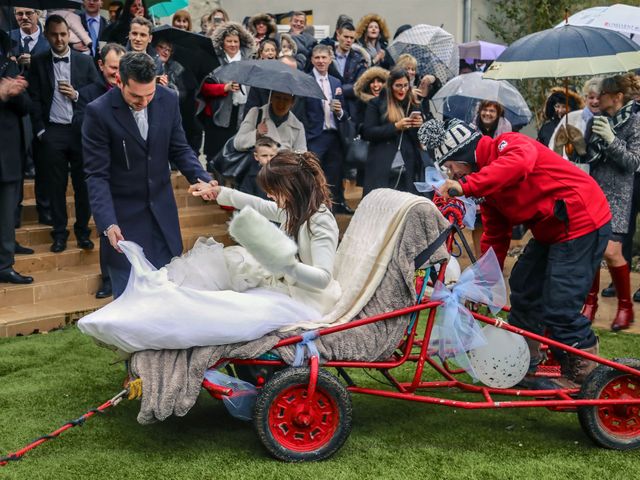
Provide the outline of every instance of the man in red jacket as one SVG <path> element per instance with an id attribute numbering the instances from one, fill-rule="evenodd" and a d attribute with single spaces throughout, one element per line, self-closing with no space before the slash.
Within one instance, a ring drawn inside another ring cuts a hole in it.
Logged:
<path id="1" fill-rule="evenodd" d="M 511 297 L 510 324 L 538 334 L 548 333 L 552 339 L 594 354 L 598 353 L 598 342 L 588 319 L 580 313 L 611 232 L 610 223 L 611 215 L 606 198 L 597 183 L 588 175 L 540 143 L 520 133 L 505 133 L 495 139 L 483 135 L 472 126 L 458 120 L 450 120 L 444 123 L 432 119 L 421 127 L 419 135 L 421 142 L 431 151 L 436 162 L 448 169 L 452 177 L 439 190 L 445 198 L 452 189 L 458 194 L 484 199 L 481 211 L 484 230 L 481 242 L 482 252 L 493 248 L 502 267 L 508 250 L 513 225 L 523 224 L 531 230 L 534 238 L 529 242 L 512 271 L 510 279 Z M 538 388 L 577 387 L 594 367 L 594 363 L 573 355 L 561 355 L 562 377 L 552 382 L 528 375 L 522 385 Z M 531 352 L 531 374 L 542 359 L 538 342 L 528 341 Z"/>

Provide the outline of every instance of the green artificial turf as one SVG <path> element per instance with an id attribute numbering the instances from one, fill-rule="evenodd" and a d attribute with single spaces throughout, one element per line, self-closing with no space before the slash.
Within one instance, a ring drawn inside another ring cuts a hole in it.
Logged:
<path id="1" fill-rule="evenodd" d="M 105 415 L 89 419 L 83 427 L 74 428 L 26 455 L 24 459 L 0 468 L 0 479 L 329 479 L 505 479 L 609 479 L 622 480 L 640 478 L 640 451 L 626 452 L 609 451 L 594 446 L 583 433 L 575 414 L 551 412 L 545 409 L 482 410 L 470 411 L 360 395 L 353 395 L 353 430 L 344 447 L 332 459 L 319 463 L 287 464 L 271 459 L 260 444 L 250 424 L 232 419 L 226 412 L 222 403 L 203 395 L 187 416 L 148 426 L 136 423 L 138 403 L 125 401 Z M 31 440 L 54 429 L 108 399 L 119 391 L 124 372 L 122 364 L 110 365 L 113 353 L 98 347 L 75 327 L 46 334 L 0 340 L 0 455 L 16 450 Z M 640 357 L 640 336 L 601 332 L 602 351 L 606 357 Z M 353 378 L 371 387 L 378 385 L 361 371 L 352 370 Z"/>

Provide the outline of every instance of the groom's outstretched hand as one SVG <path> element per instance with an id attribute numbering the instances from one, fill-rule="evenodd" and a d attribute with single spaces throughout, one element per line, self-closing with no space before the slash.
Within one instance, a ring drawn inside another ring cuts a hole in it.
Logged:
<path id="1" fill-rule="evenodd" d="M 118 245 L 118 241 L 125 240 L 118 225 L 111 225 L 107 231 L 107 237 L 111 246 L 119 253 L 123 253 Z"/>
<path id="2" fill-rule="evenodd" d="M 190 185 L 188 192 L 195 196 L 199 196 L 208 201 L 216 200 L 221 188 L 216 180 L 212 180 L 209 182 L 205 182 L 199 179 L 197 183 Z"/>

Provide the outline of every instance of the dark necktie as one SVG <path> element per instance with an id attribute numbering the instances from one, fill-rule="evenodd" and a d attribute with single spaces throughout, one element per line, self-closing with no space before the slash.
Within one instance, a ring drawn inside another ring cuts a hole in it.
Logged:
<path id="1" fill-rule="evenodd" d="M 32 41 L 33 40 L 32 37 L 28 36 L 25 36 L 23 39 L 23 49 L 25 53 L 29 53 L 30 51 L 29 45 Z"/>
<path id="2" fill-rule="evenodd" d="M 62 62 L 69 63 L 69 57 L 54 57 L 53 59 L 54 63 Z"/>

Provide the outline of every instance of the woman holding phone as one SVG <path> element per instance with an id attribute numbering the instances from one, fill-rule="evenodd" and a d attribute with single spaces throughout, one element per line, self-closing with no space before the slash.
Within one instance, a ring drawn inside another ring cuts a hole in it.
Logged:
<path id="1" fill-rule="evenodd" d="M 370 142 L 369 154 L 365 171 L 363 196 L 377 188 L 390 188 L 417 193 L 413 182 L 420 181 L 423 177 L 423 169 L 417 132 L 417 128 L 423 124 L 423 117 L 418 103 L 412 93 L 410 76 L 405 69 L 395 67 L 389 74 L 386 87 L 379 96 L 369 101 L 366 108 L 361 132 L 364 139 Z"/>

